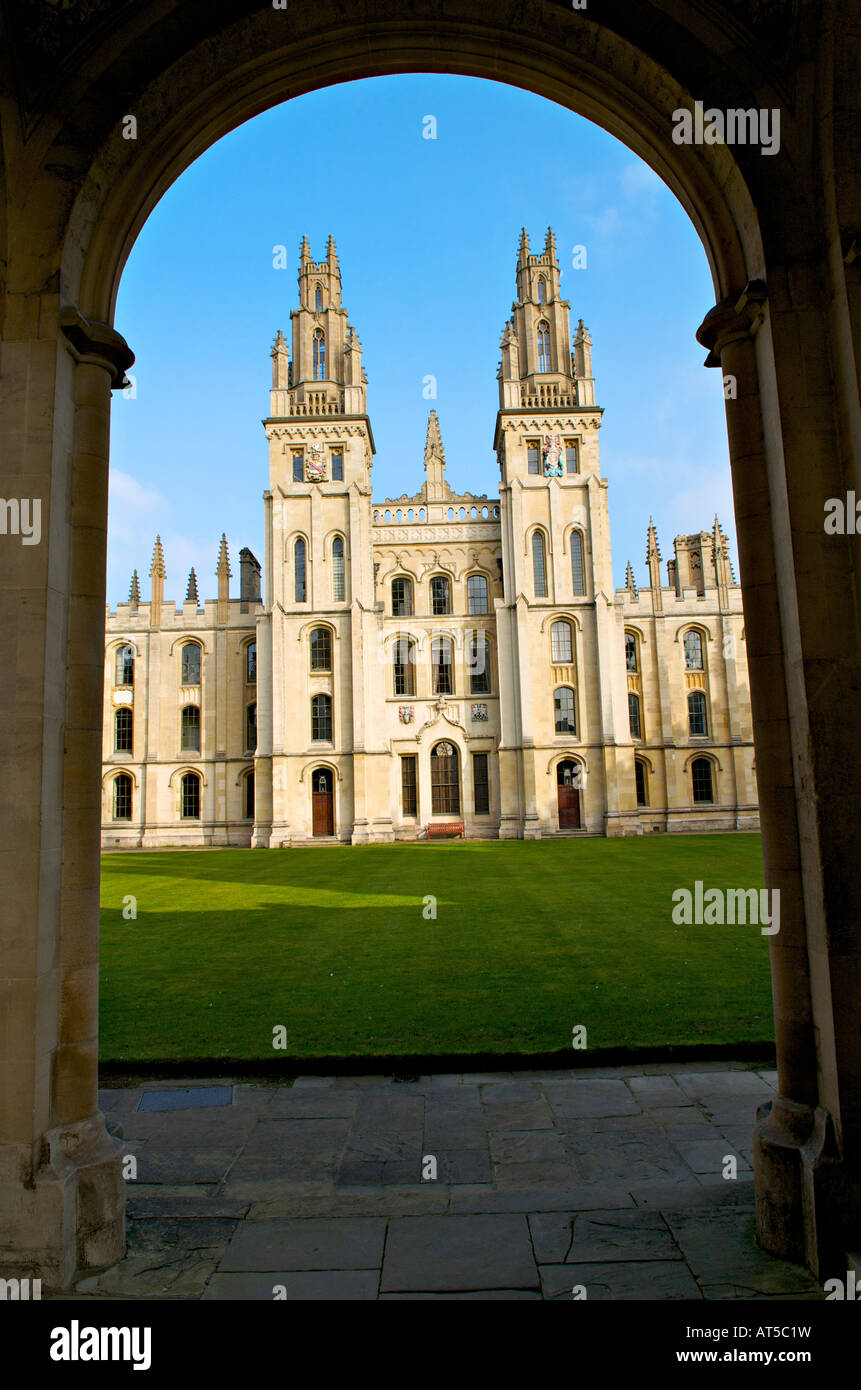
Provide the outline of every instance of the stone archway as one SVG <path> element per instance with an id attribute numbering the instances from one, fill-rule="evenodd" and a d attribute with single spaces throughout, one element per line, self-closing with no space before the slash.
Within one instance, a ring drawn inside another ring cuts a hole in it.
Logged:
<path id="1" fill-rule="evenodd" d="M 235 0 L 202 11 L 161 0 L 118 9 L 98 3 L 56 13 L 66 32 L 28 28 L 27 7 L 5 14 L 16 71 L 7 75 L 2 108 L 4 204 L 0 226 L 3 349 L 0 398 L 5 496 L 43 498 L 43 545 L 0 552 L 4 613 L 4 746 L 16 774 L 1 787 L 0 839 L 9 869 L 3 949 L 10 979 L 0 1123 L 3 1265 L 38 1269 L 46 1288 L 66 1285 L 76 1270 L 116 1260 L 123 1248 L 123 1197 L 118 1156 L 96 1108 L 100 725 L 110 390 L 120 385 L 133 357 L 111 321 L 120 274 L 135 237 L 161 194 L 204 149 L 240 122 L 293 95 L 350 78 L 410 71 L 449 71 L 514 83 L 571 107 L 619 137 L 665 178 L 697 226 L 712 268 L 716 302 L 698 331 L 709 360 L 735 383 L 727 414 L 747 635 L 767 883 L 781 892 L 781 932 L 771 941 L 780 1097 L 758 1128 L 756 1166 L 760 1238 L 773 1252 L 805 1259 L 822 1275 L 844 1269 L 843 1250 L 861 1240 L 861 1054 L 855 1021 L 861 976 L 861 888 L 854 873 L 858 793 L 844 772 L 857 762 L 859 663 L 859 581 L 851 542 L 823 535 L 822 505 L 852 487 L 861 431 L 857 373 L 861 199 L 851 164 L 859 100 L 851 69 L 861 20 L 832 1 L 786 0 L 747 8 L 732 1 L 620 0 L 601 21 L 550 0 L 486 0 L 477 16 L 473 0 L 415 0 L 405 11 L 393 0 L 366 0 L 360 18 L 331 0 L 286 10 Z M 672 112 L 701 98 L 712 107 L 781 108 L 781 152 L 674 145 Z"/>

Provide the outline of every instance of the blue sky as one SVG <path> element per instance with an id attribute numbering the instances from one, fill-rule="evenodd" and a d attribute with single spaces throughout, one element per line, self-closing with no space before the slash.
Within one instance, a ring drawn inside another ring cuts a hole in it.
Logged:
<path id="1" fill-rule="evenodd" d="M 498 470 L 493 450 L 500 335 L 512 304 L 519 229 L 525 224 L 537 250 L 553 225 L 573 325 L 582 316 L 592 333 L 597 402 L 606 408 L 600 436 L 603 475 L 608 478 L 614 573 L 620 586 L 629 557 L 639 583 L 645 580 L 645 530 L 654 514 L 665 562 L 675 533 L 710 529 L 716 511 L 736 550 L 720 372 L 706 369 L 694 331 L 715 298 L 704 251 L 686 214 L 659 178 L 623 145 L 591 123 L 537 96 L 500 84 L 454 76 L 410 75 L 344 84 L 285 103 L 234 131 L 192 165 L 157 205 L 131 253 L 120 288 L 115 325 L 135 350 L 136 397 L 114 396 L 107 588 L 110 605 L 126 599 L 131 571 L 137 567 L 146 599 L 153 539 L 160 531 L 166 555 L 166 597 L 183 600 L 189 568 L 195 565 L 201 597 L 214 597 L 218 539 L 226 530 L 238 594 L 238 549 L 247 544 L 263 561 L 263 491 L 268 484 L 268 449 L 260 421 L 268 412 L 271 343 L 279 326 L 289 335 L 301 235 L 308 234 L 314 258 L 322 258 L 330 231 L 338 244 L 344 303 L 363 343 L 370 415 L 377 448 L 372 477 L 376 498 L 419 490 L 428 409 L 438 410 L 452 487 L 498 496 Z M 273 269 L 273 247 L 287 246 L 288 269 Z M 572 268 L 572 247 L 586 246 L 586 269 Z M 437 400 L 422 397 L 427 375 L 437 377 Z M 436 140 L 421 135 L 427 115 L 436 117 Z"/>

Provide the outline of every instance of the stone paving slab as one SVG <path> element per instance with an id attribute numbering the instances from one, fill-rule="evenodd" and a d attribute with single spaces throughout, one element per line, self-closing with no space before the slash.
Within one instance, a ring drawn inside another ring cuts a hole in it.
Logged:
<path id="1" fill-rule="evenodd" d="M 534 1214 L 528 1217 L 535 1255 L 538 1264 L 587 1263 L 601 1263 L 609 1261 L 641 1261 L 681 1259 L 682 1255 L 660 1213 L 639 1210 L 610 1212 Z"/>
<path id="2" fill-rule="evenodd" d="M 232 1300 L 277 1301 L 275 1293 L 276 1285 L 284 1289 L 284 1295 L 279 1292 L 278 1299 L 289 1301 L 371 1301 L 378 1299 L 379 1270 L 348 1270 L 341 1269 L 260 1273 L 234 1273 L 218 1272 L 213 1275 L 202 1296 L 204 1300 Z"/>
<path id="3" fill-rule="evenodd" d="M 220 1266 L 221 1272 L 238 1272 L 292 1270 L 368 1269 L 380 1266 L 386 1229 L 386 1220 L 371 1217 L 255 1221 L 243 1223 L 233 1237 Z"/>
<path id="4" fill-rule="evenodd" d="M 522 1215 L 456 1215 L 394 1218 L 390 1223 L 381 1280 L 381 1292 L 448 1292 L 505 1288 L 538 1288 L 538 1281 L 526 1217 Z"/>
<path id="5" fill-rule="evenodd" d="M 702 1300 L 701 1290 L 686 1266 L 682 1262 L 660 1261 L 650 1262 L 541 1265 L 540 1273 L 544 1299 L 573 1299 L 573 1288 L 580 1285 L 586 1290 L 586 1301 L 627 1300 Z"/>

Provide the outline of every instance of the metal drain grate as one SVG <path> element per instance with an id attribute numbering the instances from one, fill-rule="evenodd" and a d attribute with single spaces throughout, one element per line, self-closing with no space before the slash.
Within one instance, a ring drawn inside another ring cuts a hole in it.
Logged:
<path id="1" fill-rule="evenodd" d="M 207 1087 L 179 1088 L 144 1092 L 137 1107 L 138 1111 L 160 1111 L 210 1107 L 228 1106 L 233 1104 L 233 1086 L 208 1086 Z"/>

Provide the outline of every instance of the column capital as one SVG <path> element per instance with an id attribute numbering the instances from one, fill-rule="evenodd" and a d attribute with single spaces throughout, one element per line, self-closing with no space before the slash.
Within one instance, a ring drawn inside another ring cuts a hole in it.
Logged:
<path id="1" fill-rule="evenodd" d="M 708 313 L 696 332 L 697 341 L 709 351 L 704 365 L 708 367 L 721 367 L 720 354 L 730 342 L 754 336 L 763 320 L 767 291 L 764 281 L 757 279 L 748 282 L 740 294 L 720 300 Z"/>
<path id="2" fill-rule="evenodd" d="M 70 351 L 77 361 L 103 366 L 111 374 L 111 390 L 124 389 L 130 385 L 124 373 L 135 362 L 135 356 L 123 337 L 107 324 L 86 319 L 73 305 L 60 308 L 59 325 Z"/>

